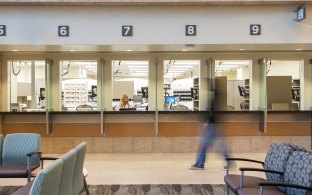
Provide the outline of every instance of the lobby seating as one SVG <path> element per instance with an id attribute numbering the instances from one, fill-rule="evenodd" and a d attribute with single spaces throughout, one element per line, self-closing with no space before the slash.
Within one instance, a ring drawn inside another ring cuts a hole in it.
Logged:
<path id="1" fill-rule="evenodd" d="M 39 167 L 40 165 L 40 159 L 41 155 L 40 148 L 41 139 L 39 134 L 31 133 L 16 133 L 12 134 L 7 134 L 3 140 L 1 156 L 0 174 L 0 178 L 27 178 L 28 183 L 31 179 L 31 171 Z"/>
<path id="2" fill-rule="evenodd" d="M 33 181 L 29 182 L 28 184 L 20 188 L 11 195 L 56 195 L 58 194 L 63 170 L 64 162 L 62 159 L 58 159 L 54 161 L 51 164 L 40 171 Z"/>
<path id="3" fill-rule="evenodd" d="M 240 167 L 241 175 L 229 174 L 229 170 L 227 168 L 227 173 L 224 178 L 224 180 L 228 188 L 228 195 L 230 190 L 237 194 L 238 189 L 243 188 L 249 188 L 258 187 L 258 182 L 265 181 L 283 182 L 283 177 L 280 176 L 285 170 L 287 160 L 293 151 L 297 150 L 302 151 L 306 151 L 305 149 L 299 146 L 292 144 L 287 143 L 281 144 L 277 144 L 273 143 L 270 147 L 266 155 L 264 162 L 250 159 L 242 158 L 227 158 L 228 165 L 233 161 L 243 161 L 260 164 L 264 167 L 262 168 L 248 168 Z M 266 181 L 264 178 L 252 176 L 245 176 L 245 171 L 260 171 L 266 173 Z"/>
<path id="4" fill-rule="evenodd" d="M 83 168 L 85 156 L 87 145 L 84 141 L 77 146 L 73 149 L 69 151 L 59 158 L 49 157 L 42 157 L 41 160 L 53 160 L 53 165 L 57 160 L 62 162 L 61 174 L 55 173 L 56 177 L 51 179 L 54 179 L 60 181 L 58 184 L 51 182 L 50 175 L 46 181 L 46 177 L 41 176 L 43 170 L 45 175 L 51 172 L 55 171 L 55 167 L 48 165 L 39 172 L 33 181 L 26 185 L 21 188 L 14 193 L 14 195 L 21 195 L 32 194 L 33 185 L 37 184 L 43 185 L 35 188 L 49 189 L 58 187 L 56 192 L 54 189 L 53 193 L 50 193 L 52 195 L 79 195 L 84 188 L 87 195 L 90 195 L 87 184 L 85 178 L 83 174 Z M 39 176 L 44 178 L 39 178 L 40 181 L 37 181 Z M 40 180 L 45 180 L 44 183 Z M 45 193 L 42 194 L 46 195 Z"/>
<path id="5" fill-rule="evenodd" d="M 283 173 L 279 173 L 278 175 L 283 178 L 283 182 L 269 181 L 262 181 L 257 184 L 261 187 L 259 188 L 242 188 L 237 191 L 238 195 L 298 195 L 312 195 L 312 152 L 293 151 L 286 163 L 285 170 Z"/>

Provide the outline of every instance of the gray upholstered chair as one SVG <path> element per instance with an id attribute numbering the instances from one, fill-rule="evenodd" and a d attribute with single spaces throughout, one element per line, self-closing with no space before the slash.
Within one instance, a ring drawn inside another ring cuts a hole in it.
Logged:
<path id="1" fill-rule="evenodd" d="M 59 193 L 59 189 L 62 175 L 64 162 L 63 159 L 57 159 L 50 164 L 39 172 L 35 179 L 30 182 L 26 185 L 20 188 L 11 195 L 58 195 Z"/>
<path id="2" fill-rule="evenodd" d="M 12 134 L 7 134 L 3 140 L 2 151 L 2 163 L 0 166 L 0 178 L 28 178 L 28 183 L 31 178 L 31 171 L 35 169 L 40 166 L 40 159 L 41 155 L 40 148 L 41 140 L 39 134 L 31 133 L 16 133 Z"/>
<path id="3" fill-rule="evenodd" d="M 283 182 L 265 181 L 259 182 L 258 184 L 261 188 L 242 188 L 237 191 L 239 195 L 281 195 L 312 195 L 312 153 L 311 152 L 294 151 L 289 158 L 286 164 L 284 172 L 279 175 L 283 177 Z M 281 191 L 282 188 L 285 191 Z"/>
<path id="4" fill-rule="evenodd" d="M 229 194 L 229 190 L 232 190 L 236 195 L 239 188 L 247 188 L 258 187 L 258 181 L 266 181 L 264 178 L 244 175 L 245 171 L 261 171 L 266 173 L 266 180 L 271 181 L 282 182 L 284 178 L 277 174 L 284 172 L 285 166 L 287 161 L 289 157 L 293 151 L 292 147 L 289 146 L 289 144 L 271 144 L 271 145 L 268 151 L 264 162 L 250 159 L 240 158 L 227 158 L 228 163 L 231 161 L 244 161 L 261 164 L 264 169 L 260 168 L 240 168 L 241 172 L 241 175 L 229 174 L 229 170 L 227 170 L 227 174 L 225 175 L 224 180 L 228 188 L 227 194 Z"/>
<path id="5" fill-rule="evenodd" d="M 76 163 L 78 150 L 72 149 L 61 157 L 64 163 L 61 180 L 59 190 L 59 195 L 73 195 L 74 193 L 73 185 L 74 175 L 74 171 Z"/>
<path id="6" fill-rule="evenodd" d="M 88 188 L 85 178 L 83 174 L 83 169 L 85 156 L 87 148 L 87 143 L 85 142 L 83 142 L 76 146 L 75 149 L 77 152 L 77 158 L 75 166 L 74 173 L 73 185 L 74 195 L 76 195 L 80 194 L 81 190 L 84 188 L 86 192 L 87 195 L 89 195 L 90 194 Z"/>

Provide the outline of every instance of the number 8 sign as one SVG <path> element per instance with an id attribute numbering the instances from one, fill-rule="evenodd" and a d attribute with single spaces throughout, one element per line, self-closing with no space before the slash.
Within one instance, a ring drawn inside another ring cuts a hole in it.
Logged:
<path id="1" fill-rule="evenodd" d="M 261 35 L 261 25 L 259 24 L 251 24 L 250 27 L 250 35 Z"/>

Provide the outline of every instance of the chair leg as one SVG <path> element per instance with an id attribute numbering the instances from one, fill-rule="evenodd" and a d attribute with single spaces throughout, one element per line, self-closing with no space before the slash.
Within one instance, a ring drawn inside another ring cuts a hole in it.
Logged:
<path id="1" fill-rule="evenodd" d="M 87 183 L 85 177 L 83 177 L 84 187 L 87 195 L 91 195 L 90 194 Z"/>
<path id="2" fill-rule="evenodd" d="M 229 187 L 227 185 L 227 195 L 229 195 Z"/>

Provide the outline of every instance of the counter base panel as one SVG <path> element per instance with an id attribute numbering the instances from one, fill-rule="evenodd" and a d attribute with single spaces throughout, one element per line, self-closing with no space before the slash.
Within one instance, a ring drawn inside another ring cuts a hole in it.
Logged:
<path id="1" fill-rule="evenodd" d="M 265 135 L 272 136 L 308 136 L 310 135 L 311 137 L 311 123 L 309 122 L 268 122 L 267 125 L 267 131 Z"/>
<path id="2" fill-rule="evenodd" d="M 3 134 L 18 133 L 36 133 L 40 134 L 42 137 L 51 136 L 47 134 L 46 133 L 46 124 L 44 123 L 6 123 L 2 124 L 2 129 L 1 133 Z"/>
<path id="3" fill-rule="evenodd" d="M 154 137 L 155 135 L 154 126 L 156 125 L 153 123 L 106 123 L 105 126 L 105 136 L 108 137 Z"/>
<path id="4" fill-rule="evenodd" d="M 54 123 L 52 127 L 53 129 L 53 136 L 56 137 L 99 137 L 104 135 L 102 134 L 101 133 L 101 127 L 100 123 Z"/>
<path id="5" fill-rule="evenodd" d="M 174 137 L 193 136 L 198 136 L 201 124 L 202 123 L 196 122 L 160 122 L 159 125 L 158 136 L 163 137 Z"/>

